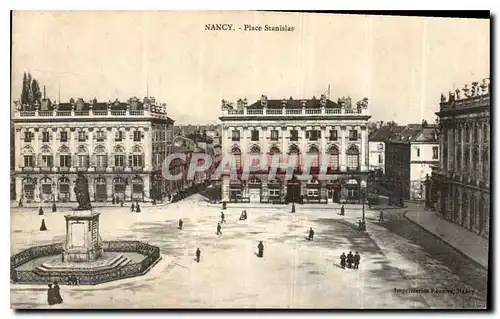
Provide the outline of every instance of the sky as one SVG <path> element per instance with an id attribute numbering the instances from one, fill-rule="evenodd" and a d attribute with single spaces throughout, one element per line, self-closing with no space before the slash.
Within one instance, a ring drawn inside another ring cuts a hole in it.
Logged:
<path id="1" fill-rule="evenodd" d="M 349 95 L 355 101 L 368 97 L 373 121 L 395 121 L 400 124 L 420 123 L 423 118 L 432 122 L 439 107 L 440 94 L 488 77 L 490 72 L 490 20 L 295 13 L 246 12 L 141 12 L 109 11 L 51 12 L 19 11 L 14 13 L 12 37 L 12 99 L 20 99 L 23 72 L 30 72 L 40 83 L 52 100 L 68 101 L 71 97 L 89 100 L 95 97 L 101 101 L 126 100 L 133 96 L 154 96 L 158 102 L 167 103 L 167 114 L 179 124 L 200 124 L 217 123 L 222 99 L 235 102 L 240 98 L 247 98 L 250 104 L 265 94 L 270 99 L 319 97 L 330 89 L 330 100 Z M 287 25 L 295 29 L 290 32 L 242 31 L 245 24 L 269 26 Z M 206 31 L 205 24 L 232 23 L 235 31 Z"/>

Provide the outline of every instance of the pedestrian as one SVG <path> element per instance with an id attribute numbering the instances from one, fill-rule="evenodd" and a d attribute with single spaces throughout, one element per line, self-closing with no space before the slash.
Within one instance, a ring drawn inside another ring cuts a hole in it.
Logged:
<path id="1" fill-rule="evenodd" d="M 345 210 L 344 205 L 341 206 L 340 215 L 343 216 L 345 215 Z"/>
<path id="2" fill-rule="evenodd" d="M 124 208 L 124 203 L 122 199 L 120 202 L 122 208 L 123 206 Z"/>
<path id="3" fill-rule="evenodd" d="M 361 220 L 359 220 L 358 223 L 358 230 L 361 231 L 363 230 L 363 224 Z"/>
<path id="4" fill-rule="evenodd" d="M 18 207 L 23 207 L 23 203 L 22 199 L 23 198 L 19 199 Z"/>
<path id="5" fill-rule="evenodd" d="M 135 212 L 135 205 L 132 201 L 131 208 L 131 212 Z"/>
<path id="6" fill-rule="evenodd" d="M 141 212 L 141 209 L 138 202 L 136 202 L 136 211 L 137 213 Z"/>
<path id="7" fill-rule="evenodd" d="M 295 213 L 296 211 L 295 205 L 293 202 L 292 205 L 291 213 Z"/>
<path id="8" fill-rule="evenodd" d="M 356 251 L 355 255 L 354 256 L 354 269 L 359 269 L 360 260 L 360 256 L 358 252 Z"/>
<path id="9" fill-rule="evenodd" d="M 41 223 L 40 230 L 41 231 L 46 231 L 47 229 L 46 224 L 45 226 L 45 221 L 43 218 Z"/>
<path id="10" fill-rule="evenodd" d="M 309 231 L 309 233 L 308 240 L 312 241 L 314 236 L 314 232 L 312 228 L 312 226 Z"/>
<path id="11" fill-rule="evenodd" d="M 54 289 L 52 288 L 52 284 L 48 284 L 47 297 L 47 302 L 49 305 L 53 305 L 57 303 L 55 301 Z"/>
<path id="12" fill-rule="evenodd" d="M 57 208 L 55 202 L 53 202 L 52 207 L 52 212 L 56 212 L 57 210 Z"/>
<path id="13" fill-rule="evenodd" d="M 379 216 L 379 222 L 383 222 L 384 221 L 384 217 L 383 210 L 381 210 Z"/>
<path id="14" fill-rule="evenodd" d="M 39 215 L 44 215 L 44 211 L 41 205 L 40 204 L 39 211 Z"/>
<path id="15" fill-rule="evenodd" d="M 346 256 L 344 252 L 343 252 L 340 257 L 341 262 L 340 262 L 342 270 L 343 269 L 345 269 L 346 263 Z"/>
<path id="16" fill-rule="evenodd" d="M 116 204 L 115 197 L 113 194 L 112 199 L 112 203 L 114 206 L 115 202 Z"/>
<path id="17" fill-rule="evenodd" d="M 223 212 L 221 212 L 221 223 L 225 223 L 226 221 L 225 220 L 225 216 Z"/>
<path id="18" fill-rule="evenodd" d="M 58 281 L 54 281 L 54 285 L 53 289 L 54 293 L 54 302 L 58 304 L 63 303 L 63 298 L 61 296 L 60 292 L 60 288 L 57 282 Z"/>
<path id="19" fill-rule="evenodd" d="M 350 270 L 352 267 L 352 265 L 354 261 L 352 252 L 350 251 L 348 255 L 347 256 L 347 265 Z"/>
<path id="20" fill-rule="evenodd" d="M 200 260 L 201 252 L 199 248 L 197 248 L 196 253 L 196 260 L 199 264 Z"/>
<path id="21" fill-rule="evenodd" d="M 218 223 L 217 228 L 217 233 L 215 234 L 219 235 L 222 235 L 221 229 L 221 225 L 222 224 Z"/>
<path id="22" fill-rule="evenodd" d="M 262 241 L 260 241 L 258 245 L 258 257 L 261 258 L 263 257 L 264 250 L 264 246 Z"/>
<path id="23" fill-rule="evenodd" d="M 178 229 L 181 230 L 182 230 L 183 224 L 183 220 L 181 219 L 179 219 L 178 225 Z"/>

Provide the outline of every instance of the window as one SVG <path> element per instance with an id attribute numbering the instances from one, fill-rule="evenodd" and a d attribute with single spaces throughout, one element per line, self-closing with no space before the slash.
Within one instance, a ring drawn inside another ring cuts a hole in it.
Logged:
<path id="1" fill-rule="evenodd" d="M 47 142 L 45 143 L 49 142 L 50 138 L 50 133 L 46 131 L 45 131 L 43 132 L 42 133 L 42 142 Z"/>
<path id="2" fill-rule="evenodd" d="M 280 195 L 280 190 L 277 188 L 271 188 L 273 189 L 269 189 L 269 196 L 272 197 L 279 197 Z"/>
<path id="3" fill-rule="evenodd" d="M 357 193 L 357 189 L 348 189 L 347 191 L 347 195 L 349 198 L 353 198 L 357 197 L 358 191 Z"/>
<path id="4" fill-rule="evenodd" d="M 60 167 L 68 167 L 68 169 L 71 165 L 71 159 L 70 155 L 60 155 Z"/>
<path id="5" fill-rule="evenodd" d="M 133 134 L 133 141 L 136 142 L 140 142 L 142 138 L 142 132 L 138 131 L 134 131 Z"/>
<path id="6" fill-rule="evenodd" d="M 107 155 L 105 154 L 97 154 L 96 157 L 96 167 L 101 168 L 106 168 L 108 166 L 107 163 Z"/>
<path id="7" fill-rule="evenodd" d="M 132 166 L 135 167 L 142 167 L 143 165 L 142 159 L 142 155 L 133 155 L 132 158 Z"/>
<path id="8" fill-rule="evenodd" d="M 24 141 L 27 142 L 31 142 L 33 136 L 31 135 L 34 133 L 30 132 L 24 132 Z"/>
<path id="9" fill-rule="evenodd" d="M 115 141 L 120 142 L 122 141 L 123 137 L 123 132 L 121 131 L 117 131 L 115 134 Z"/>
<path id="10" fill-rule="evenodd" d="M 96 140 L 99 142 L 101 142 L 105 140 L 106 136 L 105 137 L 105 132 L 103 131 L 97 131 L 96 134 Z"/>
<path id="11" fill-rule="evenodd" d="M 379 154 L 378 159 L 378 163 L 381 164 L 383 163 L 383 155 L 381 154 Z"/>
<path id="12" fill-rule="evenodd" d="M 60 141 L 63 142 L 67 142 L 68 140 L 68 135 L 66 131 L 61 131 L 60 134 Z"/>
<path id="13" fill-rule="evenodd" d="M 298 131 L 294 129 L 295 130 L 290 131 L 290 140 L 293 141 L 298 141 Z"/>
<path id="14" fill-rule="evenodd" d="M 82 154 L 77 156 L 77 162 L 78 160 L 77 166 L 81 168 L 87 168 L 89 165 L 89 156 L 85 154 Z"/>
<path id="15" fill-rule="evenodd" d="M 52 167 L 53 165 L 53 159 L 52 155 L 42 155 L 42 164 L 41 162 L 42 167 Z"/>
<path id="16" fill-rule="evenodd" d="M 438 159 L 439 148 L 436 146 L 432 148 L 433 153 L 433 157 L 431 158 L 435 159 Z"/>
<path id="17" fill-rule="evenodd" d="M 339 152 L 338 148 L 334 146 L 329 149 L 328 167 L 332 170 L 338 170 L 339 168 Z"/>
<path id="18" fill-rule="evenodd" d="M 357 170 L 359 166 L 359 151 L 356 146 L 351 146 L 353 147 L 350 147 L 346 153 L 347 153 L 347 166 L 348 170 Z"/>
<path id="19" fill-rule="evenodd" d="M 278 130 L 271 130 L 271 140 L 276 141 L 279 139 L 279 134 Z"/>
<path id="20" fill-rule="evenodd" d="M 338 139 L 337 130 L 330 130 L 330 135 L 329 140 L 332 141 L 336 141 Z"/>
<path id="21" fill-rule="evenodd" d="M 307 195 L 309 197 L 319 197 L 319 191 L 316 189 L 310 189 L 312 190 L 308 190 Z"/>
<path id="22" fill-rule="evenodd" d="M 25 155 L 24 158 L 24 167 L 34 167 L 34 156 L 32 155 Z"/>
<path id="23" fill-rule="evenodd" d="M 356 130 L 350 130 L 349 133 L 349 140 L 353 141 L 358 140 L 358 131 Z"/>
<path id="24" fill-rule="evenodd" d="M 85 142 L 86 140 L 86 133 L 83 131 L 79 131 L 78 134 L 78 142 Z"/>
<path id="25" fill-rule="evenodd" d="M 251 141 L 258 141 L 259 139 L 259 131 L 257 130 L 252 130 L 251 135 Z"/>
<path id="26" fill-rule="evenodd" d="M 420 157 L 420 148 L 417 147 L 416 150 L 416 157 Z"/>
<path id="27" fill-rule="evenodd" d="M 233 130 L 232 133 L 232 141 L 240 141 L 240 134 L 239 130 Z"/>
<path id="28" fill-rule="evenodd" d="M 115 155 L 115 166 L 117 167 L 121 167 L 125 166 L 125 156 L 123 155 Z"/>
<path id="29" fill-rule="evenodd" d="M 306 138 L 307 138 L 312 141 L 317 141 L 321 136 L 321 132 L 316 130 L 312 130 L 310 131 L 306 131 Z"/>

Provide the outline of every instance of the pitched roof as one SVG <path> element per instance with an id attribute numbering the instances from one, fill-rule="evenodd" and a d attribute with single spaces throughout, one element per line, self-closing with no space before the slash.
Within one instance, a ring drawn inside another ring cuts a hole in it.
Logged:
<path id="1" fill-rule="evenodd" d="M 378 142 L 384 142 L 389 140 L 392 136 L 401 132 L 407 127 L 403 126 L 381 126 L 377 131 L 373 132 L 369 138 L 369 141 Z"/>

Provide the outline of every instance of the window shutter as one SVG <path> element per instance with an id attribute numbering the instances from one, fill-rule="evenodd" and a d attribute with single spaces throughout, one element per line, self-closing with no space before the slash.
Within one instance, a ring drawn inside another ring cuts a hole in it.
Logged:
<path id="1" fill-rule="evenodd" d="M 133 159 L 132 155 L 129 155 L 129 165 L 127 166 L 132 167 L 133 165 Z"/>

